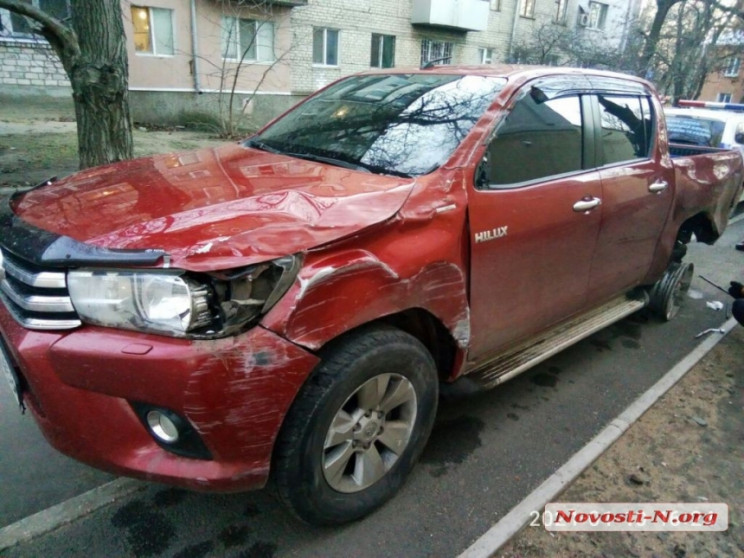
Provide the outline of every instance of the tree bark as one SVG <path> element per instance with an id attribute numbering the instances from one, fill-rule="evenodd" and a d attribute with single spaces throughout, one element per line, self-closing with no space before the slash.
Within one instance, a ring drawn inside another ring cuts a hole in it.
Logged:
<path id="1" fill-rule="evenodd" d="M 30 4 L 17 0 L 0 0 L 0 7 L 31 18 L 40 25 L 38 33 L 45 37 L 59 57 L 71 83 L 77 123 L 78 146 L 80 169 L 132 158 L 131 122 L 128 99 L 128 63 L 120 0 L 71 0 L 71 25 L 66 25 Z"/>
<path id="2" fill-rule="evenodd" d="M 71 64 L 68 74 L 72 85 L 77 124 L 80 162 L 81 168 L 132 158 L 133 148 L 128 92 L 128 63 L 120 0 L 101 0 L 94 2 L 83 0 L 73 0 L 71 4 L 72 10 L 72 26 L 77 32 L 81 55 Z"/>

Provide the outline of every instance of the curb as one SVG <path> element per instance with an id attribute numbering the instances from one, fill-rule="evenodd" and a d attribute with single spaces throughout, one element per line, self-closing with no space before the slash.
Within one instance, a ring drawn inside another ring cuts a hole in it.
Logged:
<path id="1" fill-rule="evenodd" d="M 602 454 L 663 395 L 683 377 L 737 325 L 736 319 L 730 318 L 721 327 L 726 331 L 723 335 L 709 337 L 679 362 L 658 381 L 631 404 L 594 438 L 538 487 L 517 505 L 466 550 L 460 554 L 458 558 L 486 558 L 491 556 L 529 522 L 532 512 L 541 510 L 559 494 Z"/>
<path id="2" fill-rule="evenodd" d="M 130 479 L 121 478 L 105 484 L 27 517 L 0 529 L 0 552 L 43 535 L 75 521 L 119 499 L 145 488 L 147 484 Z"/>

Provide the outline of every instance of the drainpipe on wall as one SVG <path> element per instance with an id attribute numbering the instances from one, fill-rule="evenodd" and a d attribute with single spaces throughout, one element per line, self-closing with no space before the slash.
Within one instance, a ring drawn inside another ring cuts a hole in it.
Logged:
<path id="1" fill-rule="evenodd" d="M 201 91 L 199 79 L 198 54 L 198 38 L 196 12 L 196 0 L 191 0 L 190 3 L 191 27 L 192 51 L 192 62 L 194 87 L 196 94 L 201 94 Z"/>
<path id="2" fill-rule="evenodd" d="M 507 55 L 506 63 L 512 63 L 513 47 L 515 38 L 518 19 L 519 7 L 519 0 L 514 2 L 514 12 L 512 26 Z"/>

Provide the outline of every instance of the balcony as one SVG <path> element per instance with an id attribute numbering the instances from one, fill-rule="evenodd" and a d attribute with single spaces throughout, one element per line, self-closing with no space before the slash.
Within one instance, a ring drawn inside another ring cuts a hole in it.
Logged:
<path id="1" fill-rule="evenodd" d="M 487 28 L 489 13 L 489 0 L 413 0 L 411 21 L 412 25 L 424 25 L 460 31 L 483 31 Z"/>

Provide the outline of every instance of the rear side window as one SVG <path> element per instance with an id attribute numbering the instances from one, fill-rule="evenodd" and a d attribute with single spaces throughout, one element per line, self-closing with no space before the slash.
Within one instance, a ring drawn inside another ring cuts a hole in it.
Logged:
<path id="1" fill-rule="evenodd" d="M 601 94 L 597 96 L 599 102 L 601 121 L 601 165 L 609 165 L 648 157 L 651 149 L 653 128 L 651 115 L 650 104 L 647 99 L 635 96 L 609 96 Z"/>
<path id="2" fill-rule="evenodd" d="M 497 128 L 495 137 L 489 145 L 487 160 L 490 184 L 498 189 L 525 182 L 581 170 L 582 166 L 583 121 L 580 98 L 577 94 L 541 102 L 526 94 L 514 107 Z"/>
<path id="3" fill-rule="evenodd" d="M 666 117 L 668 131 L 669 141 L 673 143 L 712 147 L 718 147 L 720 146 L 725 126 L 724 122 L 717 120 L 685 115 L 670 115 Z"/>

